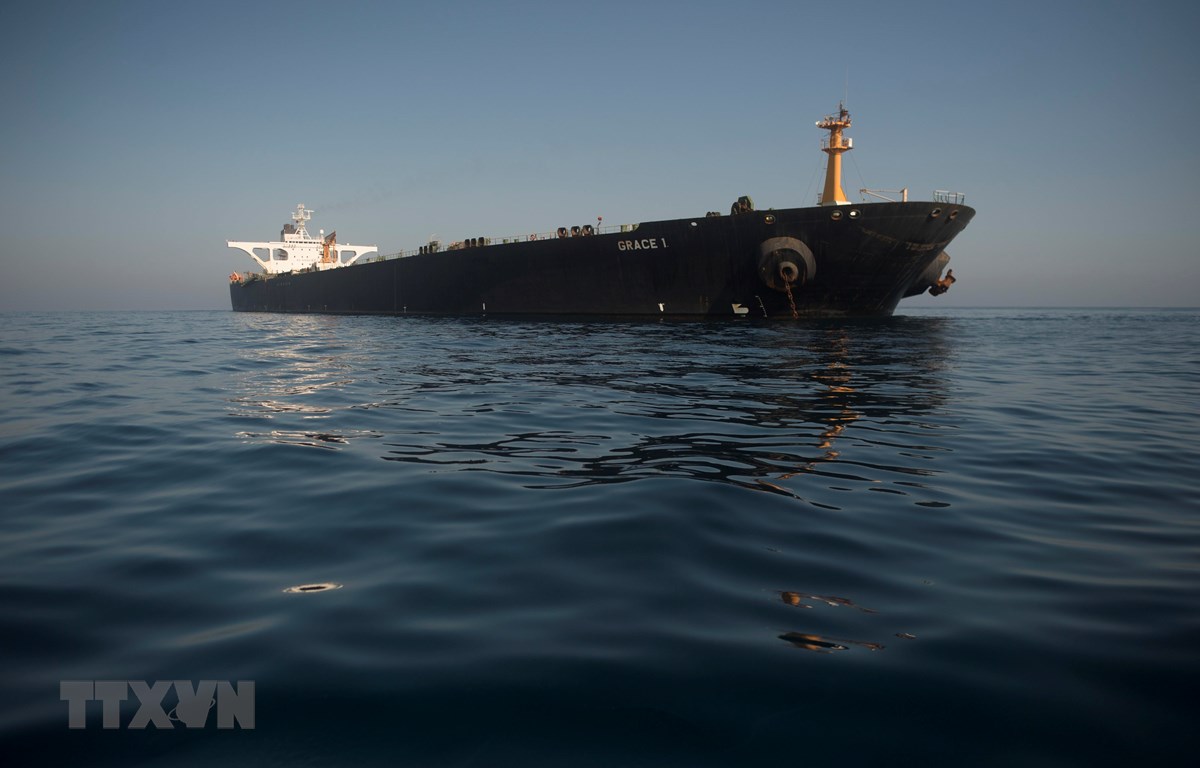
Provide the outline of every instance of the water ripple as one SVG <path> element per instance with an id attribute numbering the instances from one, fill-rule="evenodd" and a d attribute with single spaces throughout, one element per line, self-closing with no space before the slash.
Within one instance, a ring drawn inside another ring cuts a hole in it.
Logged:
<path id="1" fill-rule="evenodd" d="M 657 764 L 724 765 L 795 761 L 799 723 L 807 761 L 869 763 L 903 758 L 924 764 L 1165 764 L 1188 750 L 1200 562 L 1194 466 L 1200 465 L 1200 313 L 1147 311 L 949 310 L 876 323 L 605 323 L 187 313 L 18 315 L 0 325 L 0 453 L 4 506 L 0 536 L 0 738 L 49 763 L 210 762 L 471 764 Z M 58 680 L 256 679 L 261 728 L 254 733 L 67 732 Z M 856 718 L 867 701 L 884 715 Z"/>

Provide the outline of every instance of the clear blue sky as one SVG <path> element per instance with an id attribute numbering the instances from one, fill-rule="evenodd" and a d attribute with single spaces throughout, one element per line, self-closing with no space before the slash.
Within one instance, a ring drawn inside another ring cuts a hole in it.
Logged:
<path id="1" fill-rule="evenodd" d="M 1193 2 L 675 2 L 250 2 L 12 2 L 3 11 L 0 213 L 0 310 L 228 308 L 228 272 L 255 267 L 225 239 L 273 239 L 298 201 L 316 210 L 313 224 L 353 243 L 377 243 L 385 253 L 415 247 L 430 237 L 513 236 L 603 217 L 611 224 L 699 215 L 749 193 L 760 208 L 812 205 L 822 162 L 815 122 L 846 94 L 854 123 L 845 187 L 908 188 L 926 200 L 934 188 L 962 191 L 979 214 L 951 249 L 958 285 L 933 305 L 1196 305 L 1200 278 L 1197 238 L 1190 233 L 1200 175 L 1199 11 Z"/>

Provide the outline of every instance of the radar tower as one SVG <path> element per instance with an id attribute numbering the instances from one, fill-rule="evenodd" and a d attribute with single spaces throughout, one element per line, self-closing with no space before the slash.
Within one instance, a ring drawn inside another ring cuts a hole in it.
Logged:
<path id="1" fill-rule="evenodd" d="M 821 150 L 829 155 L 823 193 L 820 200 L 820 205 L 846 205 L 850 203 L 841 188 L 841 155 L 853 148 L 852 138 L 843 137 L 842 131 L 852 126 L 849 114 L 841 101 L 837 116 L 828 115 L 816 123 L 817 127 L 830 132 L 830 136 L 821 140 Z"/>
<path id="2" fill-rule="evenodd" d="M 305 227 L 305 222 L 311 220 L 313 211 L 306 209 L 303 203 L 299 203 L 297 207 L 296 211 L 292 213 L 292 218 L 295 223 L 296 234 L 306 240 L 311 239 Z"/>

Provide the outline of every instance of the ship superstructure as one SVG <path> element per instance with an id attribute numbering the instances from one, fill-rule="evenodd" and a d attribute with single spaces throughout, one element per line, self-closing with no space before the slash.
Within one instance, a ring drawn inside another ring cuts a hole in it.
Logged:
<path id="1" fill-rule="evenodd" d="M 300 203 L 291 215 L 292 221 L 282 227 L 280 241 L 259 242 L 243 241 L 227 241 L 228 247 L 243 251 L 258 263 L 268 276 L 303 271 L 322 271 L 351 265 L 364 254 L 379 251 L 376 245 L 353 245 L 336 243 L 336 230 L 327 235 L 321 229 L 317 238 L 310 237 L 305 225 L 311 219 L 313 212 Z"/>

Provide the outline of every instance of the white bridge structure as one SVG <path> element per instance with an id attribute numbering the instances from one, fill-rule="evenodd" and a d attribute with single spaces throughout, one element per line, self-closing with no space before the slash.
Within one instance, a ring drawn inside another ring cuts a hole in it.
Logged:
<path id="1" fill-rule="evenodd" d="M 227 241 L 228 247 L 243 251 L 261 266 L 265 274 L 281 274 L 305 270 L 325 270 L 351 265 L 364 254 L 379 251 L 376 245 L 353 245 L 336 243 L 336 231 L 326 236 L 323 230 L 319 230 L 319 237 L 314 239 L 307 232 L 305 225 L 311 218 L 313 212 L 300 203 L 291 216 L 294 223 L 284 225 L 280 241 L 261 242 L 241 241 Z"/>

